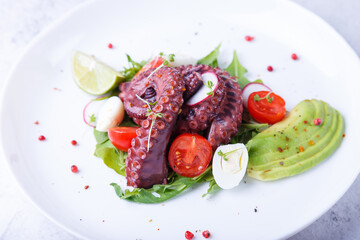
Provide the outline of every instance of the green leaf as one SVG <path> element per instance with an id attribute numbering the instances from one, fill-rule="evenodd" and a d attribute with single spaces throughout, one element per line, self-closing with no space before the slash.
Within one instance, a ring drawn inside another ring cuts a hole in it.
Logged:
<path id="1" fill-rule="evenodd" d="M 125 83 L 127 81 L 130 81 L 135 75 L 147 62 L 148 61 L 143 61 L 139 63 L 132 60 L 130 56 L 127 53 L 127 59 L 129 63 L 129 67 L 127 69 L 125 66 L 123 71 L 121 71 L 121 72 L 125 79 Z"/>
<path id="2" fill-rule="evenodd" d="M 107 132 L 103 132 L 97 131 L 94 127 L 94 135 L 97 143 L 99 144 L 103 143 L 108 140 L 109 140 L 108 135 L 108 133 Z"/>
<path id="3" fill-rule="evenodd" d="M 205 181 L 204 178 L 209 176 L 209 171 L 211 174 L 211 167 L 209 167 L 204 173 L 197 177 L 191 178 L 184 177 L 177 174 L 174 174 L 172 178 L 167 185 L 160 185 L 162 184 L 155 185 L 151 188 L 147 189 L 140 188 L 136 188 L 131 191 L 126 189 L 124 193 L 117 193 L 118 188 L 112 184 L 114 188 L 117 195 L 122 199 L 134 202 L 141 203 L 146 203 L 150 204 L 163 202 L 178 195 L 195 184 L 199 182 Z"/>
<path id="4" fill-rule="evenodd" d="M 214 179 L 212 179 L 209 184 L 209 189 L 208 187 L 207 193 L 206 193 L 201 196 L 204 197 L 210 194 L 212 195 L 216 193 L 220 190 L 222 189 L 217 185 L 217 184 Z"/>
<path id="5" fill-rule="evenodd" d="M 115 183 L 111 183 L 110 185 L 114 187 L 115 193 L 120 197 L 124 196 L 123 195 L 123 193 L 120 186 L 119 185 Z"/>
<path id="6" fill-rule="evenodd" d="M 242 124 L 239 129 L 238 133 L 233 137 L 231 139 L 231 143 L 233 144 L 238 143 L 242 143 L 246 144 L 251 139 L 259 133 L 269 127 L 269 125 L 267 124 Z"/>
<path id="7" fill-rule="evenodd" d="M 236 51 L 234 51 L 233 55 L 233 59 L 229 66 L 225 69 L 231 76 L 236 77 L 237 80 L 240 86 L 240 88 L 242 88 L 250 82 L 244 75 L 247 71 L 247 69 L 241 65 L 238 59 Z"/>
<path id="8" fill-rule="evenodd" d="M 198 60 L 197 64 L 203 64 L 208 65 L 214 68 L 217 67 L 218 67 L 218 63 L 217 58 L 220 52 L 220 50 L 221 44 L 219 44 L 212 52 L 203 58 L 199 60 Z"/>
<path id="9" fill-rule="evenodd" d="M 108 167 L 114 170 L 119 174 L 123 176 L 125 176 L 125 160 L 127 157 L 127 152 L 120 151 L 113 146 L 108 137 L 107 132 L 100 132 L 95 129 L 94 130 L 94 134 L 96 139 L 98 143 L 97 143 L 94 155 L 97 157 L 101 158 Z"/>

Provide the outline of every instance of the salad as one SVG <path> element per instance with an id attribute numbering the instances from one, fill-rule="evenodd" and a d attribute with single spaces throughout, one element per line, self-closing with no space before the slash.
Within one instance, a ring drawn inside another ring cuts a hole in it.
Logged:
<path id="1" fill-rule="evenodd" d="M 105 164 L 127 179 L 128 188 L 123 189 L 116 183 L 110 184 L 121 199 L 142 203 L 159 203 L 178 195 L 196 184 L 207 182 L 209 187 L 203 195 L 214 194 L 221 189 L 230 189 L 236 187 L 245 175 L 263 181 L 272 181 L 302 173 L 328 157 L 340 144 L 344 135 L 344 120 L 339 112 L 323 101 L 314 99 L 303 101 L 287 113 L 285 100 L 259 79 L 251 83 L 245 76 L 246 70 L 240 63 L 235 50 L 231 64 L 222 70 L 218 65 L 220 45 L 208 55 L 198 60 L 185 56 L 161 53 L 149 61 L 136 62 L 127 55 L 129 66 L 118 72 L 92 57 L 80 52 L 75 52 L 73 58 L 73 71 L 75 81 L 80 88 L 90 94 L 101 96 L 92 100 L 85 108 L 83 113 L 85 123 L 94 128 L 94 135 L 97 143 L 94 155 L 104 160 Z M 104 102 L 98 113 L 89 114 L 89 106 L 98 101 Z"/>

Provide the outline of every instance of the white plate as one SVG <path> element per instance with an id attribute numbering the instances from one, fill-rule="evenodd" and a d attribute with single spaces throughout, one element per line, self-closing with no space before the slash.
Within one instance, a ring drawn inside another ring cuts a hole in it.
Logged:
<path id="1" fill-rule="evenodd" d="M 243 239 L 275 239 L 290 236 L 315 220 L 334 204 L 349 187 L 359 172 L 358 145 L 360 141 L 359 114 L 355 107 L 359 100 L 357 84 L 360 74 L 360 62 L 352 50 L 336 32 L 319 18 L 291 2 L 279 0 L 235 1 L 183 1 L 179 2 L 127 1 L 108 0 L 91 2 L 73 11 L 34 41 L 15 67 L 4 89 L 1 116 L 1 136 L 3 152 L 15 177 L 28 196 L 51 218 L 79 236 L 96 239 L 184 239 L 184 231 L 189 230 L 195 233 L 198 239 L 202 239 L 201 233 L 194 231 L 209 229 L 215 239 L 232 239 L 236 236 Z M 346 121 L 346 136 L 340 148 L 328 159 L 304 174 L 276 182 L 261 182 L 249 179 L 234 190 L 221 192 L 209 199 L 200 197 L 208 187 L 203 184 L 165 204 L 147 205 L 132 203 L 118 199 L 109 183 L 125 181 L 93 155 L 95 142 L 90 128 L 82 123 L 82 109 L 91 97 L 78 89 L 72 80 L 70 68 L 71 51 L 77 49 L 94 55 L 118 69 L 127 63 L 123 53 L 128 53 L 136 60 L 146 59 L 157 52 L 188 52 L 197 58 L 206 54 L 221 42 L 222 46 L 220 63 L 223 67 L 230 62 L 233 49 L 237 50 L 240 60 L 249 71 L 248 76 L 252 81 L 259 76 L 273 89 L 286 99 L 288 110 L 304 98 L 317 98 L 327 101 L 342 113 Z M 74 175 L 69 169 L 72 164 L 78 165 L 80 172 Z M 249 43 L 244 40 L 245 35 L 255 35 L 255 40 Z M 290 55 L 294 52 L 300 56 L 298 61 L 291 60 Z M 41 133 L 48 139 L 43 142 L 36 140 Z M 75 147 L 70 144 L 71 139 L 76 139 L 80 144 Z M 266 70 L 268 65 L 274 66 L 274 73 Z M 107 49 L 108 42 L 114 43 L 114 49 Z M 89 190 L 84 190 L 84 185 L 90 185 Z M 35 125 L 37 119 L 41 124 Z"/>

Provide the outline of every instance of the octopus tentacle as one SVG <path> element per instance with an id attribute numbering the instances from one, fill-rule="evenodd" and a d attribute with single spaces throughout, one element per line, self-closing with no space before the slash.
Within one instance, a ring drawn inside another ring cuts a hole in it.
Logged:
<path id="1" fill-rule="evenodd" d="M 166 148 L 173 129 L 175 125 L 178 114 L 183 102 L 182 96 L 185 89 L 185 85 L 183 80 L 180 75 L 179 71 L 174 68 L 163 67 L 149 78 L 149 85 L 156 85 L 156 99 L 157 103 L 153 106 L 150 114 L 145 119 L 139 120 L 140 127 L 136 132 L 137 136 L 132 141 L 132 146 L 128 151 L 128 156 L 126 160 L 126 171 L 127 185 L 135 187 L 147 188 L 151 187 L 155 184 L 161 184 L 166 182 L 168 172 L 167 165 Z"/>
<path id="2" fill-rule="evenodd" d="M 227 90 L 223 100 L 220 105 L 218 114 L 213 120 L 209 129 L 208 136 L 208 140 L 213 148 L 215 149 L 222 144 L 226 144 L 230 142 L 231 137 L 237 134 L 238 130 L 242 120 L 243 105 L 242 103 L 241 90 L 238 83 L 237 83 L 231 78 L 227 77 L 223 77 L 225 80 L 225 85 Z"/>

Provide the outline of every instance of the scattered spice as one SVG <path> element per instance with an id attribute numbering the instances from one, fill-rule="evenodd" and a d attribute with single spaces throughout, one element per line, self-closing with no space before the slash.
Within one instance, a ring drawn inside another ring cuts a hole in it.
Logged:
<path id="1" fill-rule="evenodd" d="M 78 167 L 75 165 L 73 165 L 71 166 L 71 170 L 73 173 L 77 173 L 78 171 Z"/>
<path id="2" fill-rule="evenodd" d="M 297 60 L 298 58 L 297 54 L 293 53 L 291 56 L 291 57 L 293 60 Z"/>
<path id="3" fill-rule="evenodd" d="M 258 209 L 257 211 L 257 208 L 258 207 L 254 208 L 254 212 L 257 213 Z"/>
<path id="4" fill-rule="evenodd" d="M 77 145 L 77 141 L 76 140 L 72 140 L 71 143 L 73 146 Z"/>
<path id="5" fill-rule="evenodd" d="M 39 123 L 39 121 L 35 121 L 34 124 L 38 125 Z"/>
<path id="6" fill-rule="evenodd" d="M 322 119 L 321 118 L 318 118 L 314 119 L 314 124 L 316 125 L 320 125 L 322 123 Z"/>
<path id="7" fill-rule="evenodd" d="M 345 138 L 346 134 L 343 134 L 342 137 Z"/>
<path id="8" fill-rule="evenodd" d="M 303 146 L 300 146 L 300 152 L 303 152 L 304 150 Z"/>
<path id="9" fill-rule="evenodd" d="M 86 191 L 89 187 L 89 185 L 86 185 L 84 188 Z"/>
<path id="10" fill-rule="evenodd" d="M 309 122 L 305 120 L 304 119 L 304 123 L 307 124 Z"/>
<path id="11" fill-rule="evenodd" d="M 283 162 L 281 160 L 280 165 L 283 166 Z"/>
<path id="12" fill-rule="evenodd" d="M 311 140 L 307 143 L 311 146 L 315 144 L 313 140 Z"/>
<path id="13" fill-rule="evenodd" d="M 113 44 L 111 43 L 109 43 L 108 46 L 109 49 L 112 49 L 113 48 Z"/>
<path id="14" fill-rule="evenodd" d="M 205 232 L 204 230 L 202 234 L 204 238 L 209 238 L 211 234 L 210 233 L 208 230 L 205 230 Z"/>
<path id="15" fill-rule="evenodd" d="M 279 147 L 277 149 L 280 153 L 283 152 L 283 149 Z"/>
<path id="16" fill-rule="evenodd" d="M 102 222 L 105 222 L 105 220 L 102 220 Z"/>
<path id="17" fill-rule="evenodd" d="M 154 220 L 150 219 L 149 222 L 152 222 Z"/>
<path id="18" fill-rule="evenodd" d="M 272 66 L 268 66 L 267 69 L 270 73 L 271 72 L 273 71 L 273 67 Z"/>
<path id="19" fill-rule="evenodd" d="M 46 139 L 45 136 L 42 135 L 38 137 L 39 142 L 40 141 L 44 141 Z"/>
<path id="20" fill-rule="evenodd" d="M 245 40 L 249 42 L 253 40 L 255 38 L 252 36 L 247 35 L 246 37 L 245 35 Z"/>
<path id="21" fill-rule="evenodd" d="M 192 232 L 188 231 L 186 231 L 185 234 L 185 238 L 189 240 L 193 239 L 194 235 Z"/>

